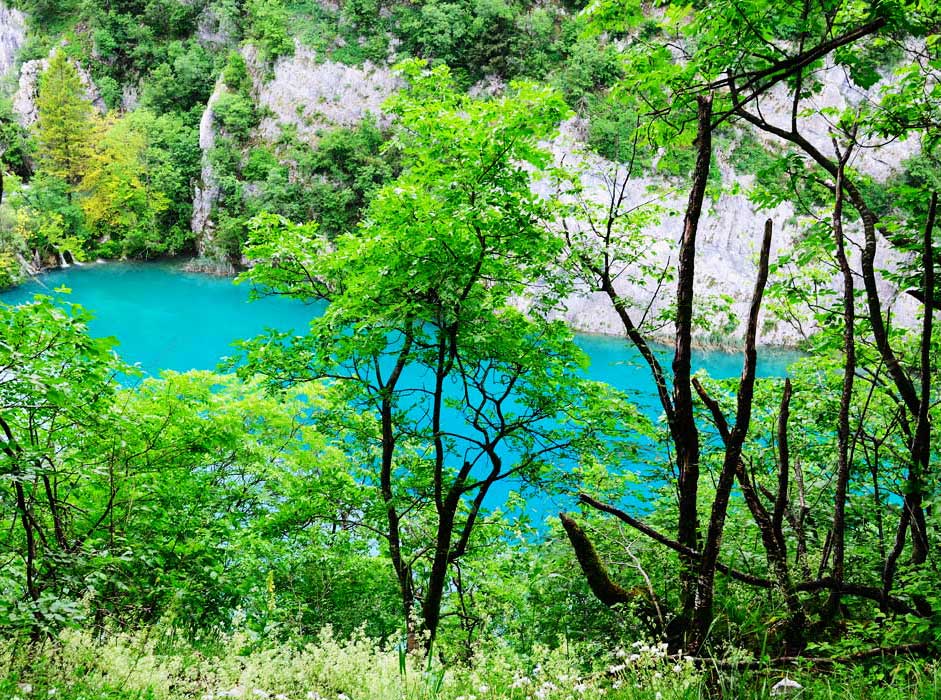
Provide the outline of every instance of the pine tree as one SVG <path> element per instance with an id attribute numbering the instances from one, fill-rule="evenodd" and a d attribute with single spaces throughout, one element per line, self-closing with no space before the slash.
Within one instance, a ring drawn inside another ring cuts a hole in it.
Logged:
<path id="1" fill-rule="evenodd" d="M 35 126 L 38 145 L 38 155 L 41 166 L 48 174 L 61 179 L 73 187 L 82 179 L 91 152 L 94 123 L 93 106 L 86 96 L 76 65 L 61 51 L 57 51 L 50 60 L 49 66 L 42 76 L 37 100 L 38 118 Z"/>

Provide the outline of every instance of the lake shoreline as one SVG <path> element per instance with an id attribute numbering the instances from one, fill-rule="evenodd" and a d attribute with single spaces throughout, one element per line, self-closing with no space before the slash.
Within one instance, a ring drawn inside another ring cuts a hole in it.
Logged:
<path id="1" fill-rule="evenodd" d="M 203 275 L 214 278 L 234 278 L 242 271 L 232 263 L 194 256 L 165 256 L 151 259 L 105 259 L 54 266 L 45 266 L 38 273 L 29 271 L 28 276 L 14 286 L 0 290 L 0 295 L 11 292 L 32 281 L 46 287 L 39 278 L 46 274 L 66 271 L 74 267 L 81 268 L 90 266 L 113 265 L 169 266 L 180 272 Z M 741 343 L 733 343 L 713 342 L 707 339 L 693 337 L 692 345 L 695 349 L 706 352 L 720 352 L 733 354 L 743 350 Z M 630 342 L 623 334 L 570 327 L 577 336 L 592 338 L 619 339 Z M 764 344 L 759 337 L 758 348 L 765 352 L 788 354 L 801 351 L 800 345 Z M 668 334 L 650 336 L 650 342 L 657 345 L 671 346 L 674 338 Z"/>

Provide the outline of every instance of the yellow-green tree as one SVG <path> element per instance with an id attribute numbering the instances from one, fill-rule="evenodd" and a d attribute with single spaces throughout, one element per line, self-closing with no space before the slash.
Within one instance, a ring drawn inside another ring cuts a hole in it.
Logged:
<path id="1" fill-rule="evenodd" d="M 106 251 L 112 254 L 124 253 L 138 256 L 161 251 L 162 232 L 158 228 L 158 215 L 167 209 L 169 202 L 165 194 L 150 182 L 147 158 L 147 135 L 128 119 L 122 118 L 106 124 L 96 148 L 90 153 L 88 165 L 80 186 L 83 197 L 81 203 L 86 225 L 96 237 L 112 243 L 115 250 Z"/>
<path id="2" fill-rule="evenodd" d="M 75 64 L 60 50 L 52 56 L 48 67 L 41 77 L 37 101 L 38 117 L 35 127 L 38 147 L 38 158 L 42 169 L 52 176 L 63 180 L 71 186 L 77 185 L 83 177 L 92 146 L 95 127 L 93 107 L 87 98 Z"/>

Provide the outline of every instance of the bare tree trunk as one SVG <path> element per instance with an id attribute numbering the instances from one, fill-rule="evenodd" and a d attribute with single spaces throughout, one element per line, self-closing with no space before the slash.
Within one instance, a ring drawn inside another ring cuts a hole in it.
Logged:
<path id="1" fill-rule="evenodd" d="M 772 228 L 770 219 L 766 224 L 755 287 L 749 312 L 745 341 L 745 356 L 737 399 L 736 419 L 731 431 L 720 427 L 720 432 L 727 433 L 724 461 L 719 477 L 712 507 L 709 526 L 696 583 L 696 591 L 692 635 L 689 647 L 695 655 L 699 653 L 705 641 L 713 619 L 714 587 L 718 559 L 731 491 L 742 456 L 742 450 L 750 423 L 757 358 L 756 348 L 759 311 L 768 273 Z"/>
<path id="2" fill-rule="evenodd" d="M 699 465 L 700 452 L 698 431 L 693 411 L 691 376 L 691 343 L 695 269 L 696 238 L 710 167 L 712 153 L 711 96 L 699 96 L 698 101 L 697 124 L 697 158 L 685 218 L 678 259 L 678 273 L 675 348 L 673 363 L 673 400 L 675 425 L 673 433 L 678 473 L 678 541 L 690 549 L 699 549 L 698 497 Z M 683 577 L 683 619 L 692 621 L 697 604 L 695 563 L 687 560 L 685 564 L 686 571 Z"/>
<path id="3" fill-rule="evenodd" d="M 843 282 L 843 350 L 844 362 L 843 379 L 837 427 L 838 453 L 833 513 L 831 527 L 832 575 L 838 585 L 842 585 L 845 577 L 845 512 L 851 468 L 850 447 L 850 413 L 856 367 L 855 326 L 855 295 L 853 275 L 846 253 L 842 219 L 844 198 L 843 183 L 844 168 L 852 151 L 848 148 L 845 154 L 840 154 L 835 187 L 835 203 L 832 222 L 832 230 L 836 247 L 836 255 Z M 838 613 L 840 601 L 840 587 L 832 589 L 828 603 L 826 616 L 831 619 Z"/>

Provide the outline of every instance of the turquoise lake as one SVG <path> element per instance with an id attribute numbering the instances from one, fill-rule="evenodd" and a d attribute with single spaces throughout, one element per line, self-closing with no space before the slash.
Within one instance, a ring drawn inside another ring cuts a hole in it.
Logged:
<path id="1" fill-rule="evenodd" d="M 65 286 L 72 291 L 62 296 L 66 301 L 81 304 L 96 315 L 89 329 L 96 336 L 114 336 L 119 342 L 118 351 L 126 361 L 138 364 L 145 372 L 156 375 L 162 370 L 214 369 L 222 357 L 235 354 L 232 342 L 259 334 L 267 328 L 303 333 L 319 307 L 273 296 L 250 302 L 248 285 L 235 285 L 231 279 L 184 272 L 174 263 L 106 263 L 84 265 L 50 272 L 11 291 L 0 293 L 1 302 L 18 303 L 29 300 L 36 293 L 58 296 L 54 289 Z M 652 382 L 628 340 L 613 337 L 578 335 L 578 343 L 592 360 L 587 375 L 632 393 L 655 415 L 659 413 Z M 706 369 L 713 377 L 735 377 L 741 373 L 742 354 L 713 351 L 696 352 L 693 369 Z M 759 371 L 760 376 L 784 376 L 787 364 L 797 357 L 794 352 L 766 351 L 760 354 Z M 562 499 L 529 499 L 535 514 L 543 515 L 572 504 L 571 497 Z M 669 367 L 669 349 L 663 347 L 664 360 Z"/>

